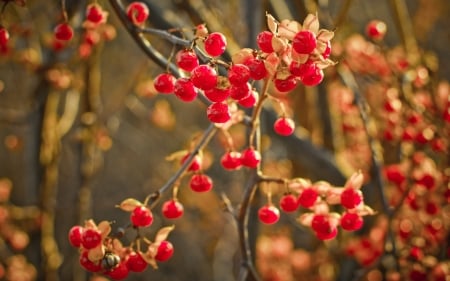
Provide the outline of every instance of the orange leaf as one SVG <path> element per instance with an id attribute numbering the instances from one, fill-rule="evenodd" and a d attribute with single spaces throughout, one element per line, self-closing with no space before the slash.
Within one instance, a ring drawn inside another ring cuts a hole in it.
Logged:
<path id="1" fill-rule="evenodd" d="M 167 237 L 174 228 L 175 228 L 173 224 L 172 226 L 164 227 L 159 230 L 156 235 L 155 240 L 155 244 L 159 244 L 162 241 L 166 240 Z"/>
<path id="2" fill-rule="evenodd" d="M 141 202 L 133 198 L 128 198 L 124 200 L 116 207 L 118 207 L 125 211 L 129 212 L 133 211 L 136 207 L 144 205 Z"/>

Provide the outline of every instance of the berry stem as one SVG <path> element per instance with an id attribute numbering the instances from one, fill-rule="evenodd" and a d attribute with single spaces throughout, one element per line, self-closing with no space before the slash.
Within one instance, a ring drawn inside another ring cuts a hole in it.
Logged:
<path id="1" fill-rule="evenodd" d="M 267 78 L 264 80 L 264 84 L 262 89 L 261 96 L 256 105 L 253 112 L 251 119 L 251 127 L 252 129 L 249 138 L 249 145 L 251 146 L 255 145 L 254 143 L 254 139 L 256 134 L 260 127 L 260 117 L 259 119 L 262 110 L 264 101 L 268 98 L 269 98 L 268 89 L 270 84 L 271 78 Z"/>

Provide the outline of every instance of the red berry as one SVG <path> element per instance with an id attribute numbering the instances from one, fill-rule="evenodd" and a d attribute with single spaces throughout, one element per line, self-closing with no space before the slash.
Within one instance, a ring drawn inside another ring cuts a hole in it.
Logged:
<path id="1" fill-rule="evenodd" d="M 428 173 L 424 173 L 421 178 L 418 179 L 417 178 L 416 183 L 421 185 L 425 187 L 426 189 L 430 190 L 434 188 L 436 183 L 435 181 L 435 177 L 432 174 Z"/>
<path id="2" fill-rule="evenodd" d="M 193 160 L 192 160 L 191 164 L 188 169 L 188 171 L 192 171 L 195 172 L 200 170 L 201 168 L 202 163 L 202 159 L 199 155 L 195 155 Z M 181 164 L 182 164 L 189 158 L 190 154 L 191 153 L 187 153 L 181 160 Z"/>
<path id="3" fill-rule="evenodd" d="M 260 80 L 266 77 L 268 73 L 263 60 L 252 58 L 245 61 L 244 64 L 247 65 L 250 71 L 250 75 L 251 79 L 256 80 Z"/>
<path id="4" fill-rule="evenodd" d="M 337 234 L 337 228 L 331 224 L 327 215 L 317 214 L 313 216 L 311 227 L 316 233 L 316 235 L 319 239 L 324 240 L 328 240 L 334 238 Z"/>
<path id="5" fill-rule="evenodd" d="M 165 240 L 161 242 L 158 248 L 157 253 L 155 257 L 156 260 L 162 262 L 166 261 L 171 258 L 174 252 L 174 249 L 172 244 L 168 241 Z"/>
<path id="6" fill-rule="evenodd" d="M 301 193 L 298 199 L 301 206 L 305 208 L 309 208 L 313 206 L 316 202 L 318 197 L 318 194 L 316 190 L 312 188 L 305 188 Z"/>
<path id="7" fill-rule="evenodd" d="M 239 152 L 233 151 L 228 151 L 230 152 L 226 152 L 221 158 L 221 164 L 225 169 L 230 170 L 234 170 L 238 169 L 242 166 L 241 159 L 241 155 Z"/>
<path id="8" fill-rule="evenodd" d="M 241 164 L 244 166 L 251 168 L 256 168 L 260 162 L 261 161 L 261 157 L 260 152 L 251 147 L 249 147 L 241 153 Z"/>
<path id="9" fill-rule="evenodd" d="M 106 273 L 109 277 L 115 280 L 121 280 L 125 279 L 128 275 L 129 274 L 129 270 L 125 262 L 121 262 L 115 267 Z"/>
<path id="10" fill-rule="evenodd" d="M 294 131 L 295 127 L 295 124 L 293 120 L 289 118 L 283 117 L 281 117 L 277 119 L 274 124 L 274 131 L 278 134 L 283 136 L 287 136 L 291 135 Z"/>
<path id="11" fill-rule="evenodd" d="M 330 230 L 330 232 L 316 232 L 316 237 L 321 240 L 329 240 L 335 238 L 337 235 L 337 228 L 335 227 L 331 227 Z"/>
<path id="12" fill-rule="evenodd" d="M 248 97 L 252 93 L 252 89 L 248 82 L 244 84 L 240 85 L 231 85 L 230 88 L 230 95 L 232 99 L 236 100 L 240 100 Z"/>
<path id="13" fill-rule="evenodd" d="M 280 217 L 280 213 L 278 209 L 274 205 L 270 205 L 268 204 L 266 205 L 261 207 L 258 211 L 258 216 L 260 221 L 266 224 L 272 224 L 276 223 L 279 219 Z"/>
<path id="14" fill-rule="evenodd" d="M 329 58 L 329 57 L 331 53 L 331 43 L 332 42 L 328 41 L 326 43 L 326 48 L 322 54 L 322 57 L 325 59 Z"/>
<path id="15" fill-rule="evenodd" d="M 176 96 L 183 101 L 188 102 L 195 100 L 197 96 L 197 92 L 194 86 L 194 85 L 190 79 L 183 77 L 182 78 L 178 78 L 174 86 L 174 91 L 173 91 Z"/>
<path id="16" fill-rule="evenodd" d="M 200 65 L 198 66 L 192 70 L 191 75 L 191 80 L 195 87 L 196 87 L 203 90 L 208 90 L 213 88 L 216 87 L 218 78 L 216 70 L 212 67 L 208 65 Z"/>
<path id="17" fill-rule="evenodd" d="M 244 107 L 248 108 L 252 108 L 258 102 L 259 98 L 258 92 L 252 90 L 248 96 L 238 100 L 238 104 Z"/>
<path id="18" fill-rule="evenodd" d="M 324 77 L 324 75 L 323 70 L 317 67 L 316 66 L 314 72 L 310 73 L 300 78 L 302 83 L 306 86 L 315 86 L 321 83 Z"/>
<path id="19" fill-rule="evenodd" d="M 133 251 L 133 252 L 130 253 L 126 261 L 126 265 L 130 271 L 137 272 L 142 272 L 146 269 L 148 264 L 147 263 L 142 257 L 140 254 Z"/>
<path id="20" fill-rule="evenodd" d="M 164 216 L 165 217 L 169 219 L 174 219 L 178 218 L 182 216 L 184 212 L 184 207 L 178 200 L 172 199 L 163 203 L 162 208 L 162 212 Z"/>
<path id="21" fill-rule="evenodd" d="M 297 80 L 295 76 L 291 75 L 283 79 L 275 78 L 274 80 L 274 84 L 276 89 L 281 92 L 288 92 L 294 89 L 297 85 Z"/>
<path id="22" fill-rule="evenodd" d="M 348 209 L 352 209 L 359 205 L 362 201 L 362 195 L 360 191 L 352 188 L 345 188 L 341 195 L 341 205 Z"/>
<path id="23" fill-rule="evenodd" d="M 299 32 L 298 32 L 293 39 L 292 46 L 295 51 L 300 54 L 309 54 L 313 52 L 317 45 L 317 41 L 314 33 L 308 30 L 303 30 Z"/>
<path id="24" fill-rule="evenodd" d="M 263 31 L 257 35 L 257 44 L 260 49 L 265 53 L 272 53 L 274 50 L 272 45 L 273 33 L 269 31 Z"/>
<path id="25" fill-rule="evenodd" d="M 389 165 L 391 166 L 387 166 L 384 170 L 385 175 L 388 181 L 392 182 L 398 185 L 398 186 L 402 185 L 403 182 L 405 182 L 406 178 L 403 171 L 402 171 L 398 165 Z"/>
<path id="26" fill-rule="evenodd" d="M 81 237 L 82 240 L 81 241 L 82 246 L 86 249 L 91 249 L 96 247 L 101 244 L 102 240 L 100 231 L 95 229 L 89 228 L 88 228 L 84 230 Z"/>
<path id="27" fill-rule="evenodd" d="M 157 91 L 161 93 L 165 93 L 166 94 L 174 92 L 175 86 L 175 84 L 177 80 L 172 74 L 168 73 L 163 73 L 154 78 L 154 86 Z"/>
<path id="28" fill-rule="evenodd" d="M 132 212 L 130 217 L 132 224 L 136 227 L 145 227 L 151 225 L 153 221 L 153 216 L 151 210 L 144 206 L 137 206 Z"/>
<path id="29" fill-rule="evenodd" d="M 86 19 L 91 22 L 96 24 L 100 23 L 105 20 L 105 17 L 104 12 L 101 6 L 97 4 L 90 4 L 92 5 L 88 5 L 86 13 Z"/>
<path id="30" fill-rule="evenodd" d="M 127 8 L 126 12 L 129 19 L 131 21 L 136 25 L 142 25 L 147 19 L 149 15 L 149 10 L 147 6 L 142 2 L 131 2 L 127 7 Z"/>
<path id="31" fill-rule="evenodd" d="M 81 253 L 79 261 L 81 266 L 85 269 L 90 272 L 98 272 L 102 270 L 102 267 L 100 261 L 96 262 L 94 262 L 90 261 L 88 257 L 89 251 L 85 250 Z"/>
<path id="32" fill-rule="evenodd" d="M 177 66 L 183 70 L 190 72 L 191 71 L 200 64 L 197 56 L 195 52 L 192 50 L 184 49 L 179 51 L 178 51 L 175 57 L 175 59 Z"/>
<path id="33" fill-rule="evenodd" d="M 286 194 L 282 196 L 280 200 L 280 208 L 285 212 L 293 212 L 297 210 L 299 205 L 297 198 L 292 194 Z"/>
<path id="34" fill-rule="evenodd" d="M 301 78 L 312 74 L 316 72 L 317 65 L 311 61 L 308 61 L 304 63 L 301 63 L 296 61 L 292 61 L 289 66 L 289 70 L 291 74 Z"/>
<path id="35" fill-rule="evenodd" d="M 230 91 L 229 87 L 224 88 L 220 88 L 216 86 L 214 88 L 204 91 L 205 96 L 212 102 L 222 102 L 226 100 L 229 96 L 230 95 Z"/>
<path id="36" fill-rule="evenodd" d="M 362 217 L 358 215 L 359 214 L 345 212 L 342 216 L 340 220 L 340 224 L 344 230 L 350 231 L 354 231 L 358 230 L 362 227 L 363 223 L 363 221 Z"/>
<path id="37" fill-rule="evenodd" d="M 208 106 L 207 111 L 207 116 L 210 121 L 214 123 L 224 123 L 230 120 L 231 119 L 231 115 L 229 111 L 229 107 L 226 103 L 216 102 L 218 103 L 213 103 Z"/>
<path id="38" fill-rule="evenodd" d="M 213 182 L 211 178 L 207 175 L 203 174 L 194 174 L 191 178 L 190 182 L 189 184 L 191 189 L 196 192 L 205 192 L 211 190 L 213 186 Z"/>
<path id="39" fill-rule="evenodd" d="M 85 229 L 81 226 L 73 226 L 69 231 L 68 237 L 69 239 L 70 244 L 74 247 L 80 247 L 82 242 L 82 234 L 84 230 Z"/>
<path id="40" fill-rule="evenodd" d="M 204 43 L 204 47 L 206 52 L 211 56 L 216 57 L 214 56 L 219 56 L 223 54 L 226 48 L 227 42 L 226 43 L 226 38 L 222 33 L 216 32 L 212 32 L 214 33 L 209 34 L 206 39 Z"/>
<path id="41" fill-rule="evenodd" d="M 72 27 L 67 23 L 61 23 L 57 25 L 54 30 L 55 38 L 62 41 L 68 41 L 72 39 L 74 34 Z"/>
<path id="42" fill-rule="evenodd" d="M 228 77 L 231 84 L 236 85 L 241 85 L 247 83 L 250 78 L 250 70 L 247 65 L 241 64 L 233 64 L 229 69 L 228 73 Z"/>
<path id="43" fill-rule="evenodd" d="M 387 28 L 386 24 L 384 22 L 377 20 L 373 20 L 369 22 L 366 27 L 366 33 L 368 36 L 369 37 L 375 40 L 382 40 L 386 34 Z"/>
<path id="44" fill-rule="evenodd" d="M 8 30 L 5 28 L 1 27 L 0 30 L 0 46 L 6 46 L 8 44 L 10 36 Z"/>

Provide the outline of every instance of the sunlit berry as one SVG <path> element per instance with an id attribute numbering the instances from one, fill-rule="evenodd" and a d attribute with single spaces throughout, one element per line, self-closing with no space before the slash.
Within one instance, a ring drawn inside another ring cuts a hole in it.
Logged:
<path id="1" fill-rule="evenodd" d="M 82 233 L 81 240 L 81 245 L 86 249 L 91 249 L 96 247 L 101 244 L 102 240 L 101 238 L 101 234 L 99 230 L 90 228 L 86 228 Z"/>
<path id="2" fill-rule="evenodd" d="M 294 131 L 295 127 L 295 125 L 294 121 L 290 118 L 284 117 L 279 117 L 275 122 L 273 126 L 276 133 L 282 136 L 287 136 L 291 135 Z"/>
<path id="3" fill-rule="evenodd" d="M 128 256 L 127 261 L 126 259 L 126 264 L 129 270 L 133 272 L 142 272 L 146 269 L 148 265 L 147 263 L 142 257 L 139 253 L 132 251 Z"/>
<path id="4" fill-rule="evenodd" d="M 178 218 L 182 216 L 184 212 L 184 208 L 183 206 L 178 200 L 174 199 L 171 199 L 163 203 L 162 208 L 162 212 L 163 216 L 169 219 L 174 219 Z"/>
<path id="5" fill-rule="evenodd" d="M 195 87 L 196 87 L 203 90 L 208 90 L 213 88 L 216 87 L 218 78 L 216 70 L 212 67 L 208 65 L 199 65 L 192 70 L 191 75 L 191 80 Z"/>
<path id="6" fill-rule="evenodd" d="M 384 37 L 386 33 L 387 29 L 387 27 L 385 23 L 379 20 L 373 20 L 369 22 L 366 27 L 366 32 L 367 36 L 375 40 L 382 40 Z"/>
<path id="7" fill-rule="evenodd" d="M 317 67 L 316 64 L 311 61 L 308 61 L 304 63 L 301 63 L 295 60 L 291 62 L 289 66 L 289 70 L 291 74 L 301 78 L 312 74 L 315 73 Z"/>
<path id="8" fill-rule="evenodd" d="M 332 225 L 329 219 L 328 215 L 319 214 L 315 214 L 313 218 L 311 224 L 312 229 L 316 232 L 316 236 L 321 240 L 328 240 L 334 238 L 337 234 L 337 230 L 336 226 Z"/>
<path id="9" fill-rule="evenodd" d="M 81 226 L 73 226 L 69 231 L 68 237 L 69 239 L 70 244 L 74 247 L 80 247 L 82 242 L 82 234 L 84 230 L 85 229 Z"/>
<path id="10" fill-rule="evenodd" d="M 227 44 L 226 38 L 222 33 L 216 32 L 214 32 L 209 34 L 205 40 L 204 45 L 205 51 L 211 56 L 216 57 L 214 56 L 219 56 L 223 54 L 226 48 Z"/>
<path id="11" fill-rule="evenodd" d="M 228 73 L 229 82 L 234 85 L 241 85 L 245 83 L 247 83 L 250 78 L 250 70 L 247 65 L 241 64 L 234 64 L 229 68 Z"/>
<path id="12" fill-rule="evenodd" d="M 190 171 L 195 172 L 200 170 L 202 165 L 202 159 L 199 155 L 195 155 L 188 169 L 188 171 Z M 180 160 L 181 164 L 184 164 L 187 159 L 189 158 L 191 154 L 189 153 L 188 153 Z"/>
<path id="13" fill-rule="evenodd" d="M 324 77 L 324 73 L 323 70 L 317 67 L 316 67 L 313 72 L 311 72 L 307 74 L 300 78 L 302 83 L 306 86 L 316 86 L 322 82 Z"/>
<path id="14" fill-rule="evenodd" d="M 230 90 L 228 80 L 226 80 L 226 78 L 219 76 L 218 79 L 217 84 L 214 88 L 210 89 L 204 91 L 204 95 L 212 102 L 222 102 L 226 100 L 230 95 Z"/>
<path id="15" fill-rule="evenodd" d="M 245 98 L 251 95 L 252 89 L 248 82 L 244 84 L 240 85 L 231 85 L 230 88 L 230 97 L 235 100 L 240 100 Z"/>
<path id="16" fill-rule="evenodd" d="M 165 240 L 163 241 L 162 241 L 158 247 L 156 256 L 155 257 L 156 260 L 160 262 L 163 262 L 169 260 L 172 256 L 174 252 L 174 248 L 172 244 L 169 241 Z"/>
<path id="17" fill-rule="evenodd" d="M 86 11 L 86 19 L 91 22 L 95 24 L 101 23 L 101 22 L 106 20 L 105 18 L 105 14 L 101 6 L 97 4 L 89 4 Z"/>
<path id="18" fill-rule="evenodd" d="M 361 191 L 353 189 L 354 188 L 345 188 L 341 195 L 341 205 L 348 209 L 352 209 L 359 205 L 362 201 L 362 196 Z"/>
<path id="19" fill-rule="evenodd" d="M 385 175 L 387 180 L 396 184 L 399 186 L 403 184 L 405 182 L 406 178 L 405 174 L 404 173 L 401 169 L 399 165 L 390 165 L 385 167 L 384 172 Z"/>
<path id="20" fill-rule="evenodd" d="M 137 206 L 132 212 L 130 216 L 131 221 L 134 226 L 139 227 L 145 227 L 151 225 L 153 221 L 153 216 L 151 210 L 144 206 Z"/>
<path id="21" fill-rule="evenodd" d="M 239 105 L 243 106 L 241 107 L 252 108 L 258 102 L 259 98 L 258 92 L 256 91 L 252 90 L 250 94 L 250 95 L 241 99 L 237 101 Z"/>
<path id="22" fill-rule="evenodd" d="M 341 227 L 345 230 L 350 231 L 354 231 L 358 230 L 362 227 L 363 223 L 363 221 L 362 217 L 355 213 L 350 213 L 346 212 L 341 216 L 340 223 Z"/>
<path id="23" fill-rule="evenodd" d="M 269 31 L 263 31 L 257 35 L 256 41 L 259 48 L 265 53 L 272 53 L 274 50 L 272 45 L 273 33 Z"/>
<path id="24" fill-rule="evenodd" d="M 172 74 L 168 73 L 160 73 L 154 80 L 154 86 L 157 91 L 164 94 L 173 93 L 175 88 L 175 84 L 177 80 Z"/>
<path id="25" fill-rule="evenodd" d="M 10 36 L 8 30 L 6 28 L 0 27 L 0 46 L 6 46 L 8 44 Z"/>
<path id="26" fill-rule="evenodd" d="M 88 257 L 89 251 L 85 250 L 81 253 L 80 257 L 79 262 L 82 267 L 86 270 L 90 272 L 98 272 L 102 270 L 102 267 L 100 261 L 96 262 L 94 262 L 90 261 Z"/>
<path id="27" fill-rule="evenodd" d="M 212 189 L 213 185 L 213 181 L 212 180 L 208 175 L 202 174 L 193 174 L 191 178 L 189 184 L 190 187 L 193 191 L 198 192 L 206 192 Z"/>
<path id="28" fill-rule="evenodd" d="M 250 147 L 246 149 L 241 153 L 241 164 L 246 167 L 252 168 L 256 168 L 259 164 L 261 160 L 261 154 L 256 150 L 252 147 Z"/>
<path id="29" fill-rule="evenodd" d="M 225 103 L 217 102 L 219 103 L 213 103 L 208 106 L 207 111 L 207 117 L 211 122 L 216 123 L 224 123 L 230 120 L 231 118 L 231 114 L 229 110 L 229 106 Z"/>
<path id="30" fill-rule="evenodd" d="M 297 85 L 297 80 L 295 76 L 291 75 L 287 77 L 282 79 L 280 78 L 275 78 L 274 81 L 274 85 L 276 89 L 280 92 L 288 92 L 293 90 Z"/>
<path id="31" fill-rule="evenodd" d="M 191 80 L 185 77 L 180 77 L 182 78 L 178 78 L 174 85 L 174 94 L 181 100 L 186 102 L 190 102 L 196 99 L 197 95 L 197 92 Z"/>
<path id="32" fill-rule="evenodd" d="M 122 262 L 117 265 L 117 266 L 110 270 L 106 272 L 106 275 L 115 280 L 121 280 L 125 279 L 128 275 L 129 274 L 129 270 L 125 262 Z"/>
<path id="33" fill-rule="evenodd" d="M 62 41 L 68 41 L 72 39 L 74 34 L 72 27 L 67 23 L 60 23 L 55 27 L 54 32 L 55 38 Z"/>
<path id="34" fill-rule="evenodd" d="M 294 37 L 292 42 L 292 46 L 295 51 L 300 54 L 309 54 L 313 52 L 317 45 L 317 42 L 316 37 L 314 33 L 308 30 L 302 30 L 297 33 Z"/>
<path id="35" fill-rule="evenodd" d="M 224 168 L 228 170 L 234 170 L 238 169 L 242 166 L 241 159 L 241 153 L 236 151 L 230 151 L 228 152 L 227 152 L 222 156 L 220 161 L 222 166 Z"/>
<path id="36" fill-rule="evenodd" d="M 244 64 L 248 67 L 250 71 L 250 75 L 251 79 L 256 80 L 260 80 L 266 77 L 267 77 L 268 73 L 263 60 L 258 59 L 254 58 L 252 58 L 245 61 Z"/>
<path id="37" fill-rule="evenodd" d="M 279 205 L 280 205 L 281 210 L 283 210 L 285 212 L 293 212 L 297 210 L 299 206 L 299 204 L 298 200 L 296 196 L 292 194 L 284 194 L 280 199 Z"/>
<path id="38" fill-rule="evenodd" d="M 306 188 L 301 191 L 301 192 L 298 199 L 300 205 L 305 208 L 309 208 L 313 206 L 317 201 L 318 197 L 319 196 L 317 191 L 315 189 L 311 188 Z"/>
<path id="39" fill-rule="evenodd" d="M 189 49 L 185 49 L 178 51 L 175 57 L 175 61 L 178 67 L 184 70 L 189 72 L 199 65 L 199 62 L 198 57 L 194 51 Z"/>
<path id="40" fill-rule="evenodd" d="M 258 217 L 260 221 L 266 224 L 272 224 L 276 223 L 279 219 L 280 217 L 280 213 L 278 209 L 274 205 L 270 205 L 269 204 L 262 206 L 258 211 Z"/>
<path id="41" fill-rule="evenodd" d="M 127 7 L 126 12 L 129 20 L 135 24 L 136 25 L 142 25 L 147 19 L 149 15 L 149 10 L 147 6 L 142 2 L 135 1 L 137 2 L 135 2 L 130 3 Z"/>

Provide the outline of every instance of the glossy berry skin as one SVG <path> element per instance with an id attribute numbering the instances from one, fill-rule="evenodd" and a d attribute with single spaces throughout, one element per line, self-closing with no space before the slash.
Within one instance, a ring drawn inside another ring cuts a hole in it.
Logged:
<path id="1" fill-rule="evenodd" d="M 194 85 L 190 79 L 183 77 L 182 78 L 178 78 L 174 86 L 174 94 L 181 100 L 185 102 L 190 102 L 196 99 L 197 95 L 197 92 L 194 86 Z"/>
<path id="2" fill-rule="evenodd" d="M 274 131 L 278 134 L 282 136 L 287 136 L 291 135 L 294 131 L 295 127 L 295 124 L 293 120 L 289 118 L 285 117 L 281 117 L 277 119 L 274 124 Z"/>
<path id="3" fill-rule="evenodd" d="M 101 6 L 97 4 L 92 4 L 87 7 L 86 15 L 86 19 L 91 22 L 96 24 L 100 23 L 105 20 L 104 15 L 104 13 Z"/>
<path id="4" fill-rule="evenodd" d="M 366 33 L 369 38 L 376 40 L 382 40 L 386 34 L 387 28 L 386 24 L 384 22 L 377 20 L 373 20 L 369 22 L 366 27 Z"/>
<path id="5" fill-rule="evenodd" d="M 164 216 L 165 217 L 169 219 L 174 219 L 178 218 L 182 216 L 184 212 L 184 207 L 178 200 L 172 199 L 163 203 L 162 208 L 162 213 Z"/>
<path id="6" fill-rule="evenodd" d="M 156 260 L 162 262 L 169 260 L 172 256 L 174 252 L 174 250 L 173 246 L 169 241 L 165 240 L 163 241 L 162 241 L 158 247 L 156 256 L 155 257 Z"/>
<path id="7" fill-rule="evenodd" d="M 190 171 L 195 172 L 200 170 L 201 168 L 202 163 L 202 159 L 199 155 L 195 155 L 192 161 L 190 167 L 189 165 L 188 171 Z M 191 154 L 189 153 L 187 153 L 181 160 L 181 164 L 185 164 L 183 163 L 189 158 Z"/>
<path id="8" fill-rule="evenodd" d="M 345 212 L 342 216 L 340 220 L 340 224 L 343 229 L 349 231 L 354 231 L 358 230 L 362 227 L 363 223 L 363 221 L 362 217 L 358 215 L 359 214 Z"/>
<path id="9" fill-rule="evenodd" d="M 178 67 L 188 72 L 192 71 L 195 68 L 199 65 L 199 61 L 197 56 L 195 52 L 192 50 L 184 49 L 179 51 L 178 51 L 175 57 L 175 60 Z"/>
<path id="10" fill-rule="evenodd" d="M 68 41 L 72 39 L 74 34 L 72 27 L 67 23 L 60 23 L 55 27 L 54 32 L 55 38 L 62 41 Z"/>
<path id="11" fill-rule="evenodd" d="M 81 245 L 86 249 L 91 249 L 96 247 L 100 245 L 102 241 L 101 235 L 100 231 L 95 229 L 89 228 L 88 228 L 83 231 L 81 238 Z"/>
<path id="12" fill-rule="evenodd" d="M 231 151 L 227 152 L 222 156 L 220 161 L 223 168 L 224 168 L 227 170 L 235 170 L 239 169 L 242 165 L 241 160 L 241 153 L 240 153 L 236 151 Z"/>
<path id="13" fill-rule="evenodd" d="M 316 71 L 317 65 L 310 61 L 308 61 L 304 63 L 300 63 L 296 61 L 292 61 L 289 66 L 289 70 L 291 74 L 300 78 L 311 75 Z"/>
<path id="14" fill-rule="evenodd" d="M 224 123 L 230 120 L 231 119 L 231 115 L 229 111 L 229 107 L 228 105 L 224 103 L 219 102 L 217 103 L 213 103 L 208 106 L 207 111 L 207 116 L 210 121 L 214 123 Z"/>
<path id="15" fill-rule="evenodd" d="M 175 84 L 177 80 L 172 74 L 168 73 L 163 73 L 154 78 L 154 86 L 157 91 L 161 93 L 166 94 L 173 93 L 175 88 Z"/>
<path id="16" fill-rule="evenodd" d="M 126 265 L 130 271 L 135 272 L 142 272 L 146 269 L 148 265 L 146 261 L 144 260 L 140 254 L 133 251 L 134 252 L 131 252 L 126 260 Z"/>
<path id="17" fill-rule="evenodd" d="M 300 54 L 310 54 L 313 52 L 317 45 L 317 41 L 314 33 L 308 30 L 302 30 L 297 33 L 294 37 L 292 42 L 292 46 L 295 51 Z"/>
<path id="18" fill-rule="evenodd" d="M 341 195 L 341 205 L 348 209 L 352 209 L 359 205 L 362 201 L 362 196 L 360 191 L 352 188 L 345 188 Z"/>
<path id="19" fill-rule="evenodd" d="M 316 67 L 314 71 L 314 72 L 309 73 L 306 75 L 300 78 L 302 83 L 306 86 L 316 86 L 322 82 L 324 77 L 324 73 L 323 70 L 322 70 L 317 67 Z"/>
<path id="20" fill-rule="evenodd" d="M 191 177 L 189 185 L 192 190 L 196 192 L 206 192 L 212 189 L 213 185 L 213 181 L 212 180 L 208 175 L 202 174 L 195 174 Z"/>
<path id="21" fill-rule="evenodd" d="M 219 56 L 223 54 L 226 48 L 227 43 L 226 38 L 222 33 L 217 32 L 213 32 L 208 35 L 204 43 L 205 52 L 214 57 Z"/>
<path id="22" fill-rule="evenodd" d="M 0 27 L 0 46 L 6 46 L 8 44 L 10 36 L 8 31 L 7 29 L 2 27 L 1 29 Z"/>
<path id="23" fill-rule="evenodd" d="M 212 67 L 208 65 L 200 65 L 198 66 L 192 70 L 191 75 L 191 80 L 195 87 L 196 87 L 203 90 L 208 90 L 213 88 L 216 87 L 218 78 L 217 79 L 217 74 L 216 70 Z"/>
<path id="24" fill-rule="evenodd" d="M 82 242 L 82 236 L 84 229 L 82 226 L 73 226 L 69 231 L 68 236 L 70 244 L 74 247 L 80 247 Z"/>
<path id="25" fill-rule="evenodd" d="M 247 65 L 241 64 L 234 64 L 229 68 L 228 73 L 228 77 L 231 84 L 236 85 L 241 85 L 247 83 L 250 78 L 250 70 Z"/>
<path id="26" fill-rule="evenodd" d="M 241 162 L 243 166 L 250 168 L 256 168 L 260 162 L 261 161 L 261 157 L 260 152 L 251 147 L 249 147 L 241 153 Z"/>
<path id="27" fill-rule="evenodd" d="M 81 266 L 86 270 L 90 272 L 98 272 L 102 270 L 101 263 L 99 262 L 93 263 L 95 262 L 90 261 L 88 257 L 88 251 L 85 250 L 81 253 L 79 261 Z"/>
<path id="28" fill-rule="evenodd" d="M 250 59 L 245 61 L 244 64 L 247 65 L 250 71 L 250 75 L 251 79 L 256 80 L 260 80 L 265 78 L 268 74 L 267 70 L 263 61 L 259 59 L 253 58 Z"/>
<path id="29" fill-rule="evenodd" d="M 244 83 L 246 84 L 238 85 L 231 85 L 230 88 L 230 97 L 235 100 L 240 100 L 246 98 L 251 94 L 252 90 L 250 85 L 248 84 L 250 83 Z"/>
<path id="30" fill-rule="evenodd" d="M 259 96 L 257 91 L 252 90 L 248 96 L 238 100 L 238 104 L 242 106 L 242 107 L 251 108 L 255 106 L 259 99 Z"/>
<path id="31" fill-rule="evenodd" d="M 272 53 L 274 50 L 272 45 L 273 33 L 269 31 L 263 31 L 257 35 L 256 41 L 258 46 L 262 52 L 267 53 Z"/>
<path id="32" fill-rule="evenodd" d="M 127 7 L 126 12 L 129 19 L 132 22 L 136 25 L 142 25 L 147 19 L 149 15 L 149 10 L 147 6 L 142 2 L 136 2 L 138 1 L 130 3 Z"/>
<path id="33" fill-rule="evenodd" d="M 121 262 L 115 267 L 106 273 L 109 277 L 115 280 L 121 280 L 125 279 L 128 275 L 129 274 L 129 270 L 125 262 Z"/>
<path id="34" fill-rule="evenodd" d="M 132 224 L 136 227 L 146 227 L 151 225 L 153 221 L 153 216 L 151 210 L 144 206 L 137 206 L 132 212 L 130 217 Z"/>
<path id="35" fill-rule="evenodd" d="M 275 78 L 274 81 L 275 88 L 280 92 L 289 92 L 293 90 L 297 85 L 297 80 L 295 76 L 291 75 L 286 78 L 282 79 Z"/>
<path id="36" fill-rule="evenodd" d="M 299 205 L 297 198 L 297 197 L 292 194 L 284 194 L 280 199 L 279 205 L 280 205 L 281 210 L 283 210 L 285 212 L 294 212 L 298 209 Z"/>
<path id="37" fill-rule="evenodd" d="M 230 95 L 230 91 L 229 87 L 221 88 L 217 87 L 204 91 L 205 96 L 212 102 L 222 102 L 226 100 Z"/>
<path id="38" fill-rule="evenodd" d="M 269 204 L 262 206 L 258 211 L 258 217 L 261 222 L 267 224 L 272 224 L 276 223 L 279 219 L 280 217 L 280 213 L 278 209 L 274 205 L 270 205 Z"/>
<path id="39" fill-rule="evenodd" d="M 326 215 L 317 214 L 313 217 L 311 226 L 314 231 L 316 232 L 316 236 L 321 240 L 328 240 L 334 238 L 337 234 L 337 228 L 331 224 L 327 215 Z"/>
<path id="40" fill-rule="evenodd" d="M 312 188 L 305 188 L 301 193 L 298 198 L 299 203 L 302 207 L 307 208 L 313 207 L 318 198 L 318 194 L 317 191 Z"/>

